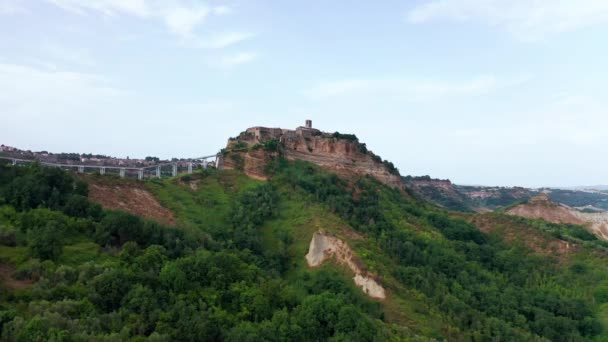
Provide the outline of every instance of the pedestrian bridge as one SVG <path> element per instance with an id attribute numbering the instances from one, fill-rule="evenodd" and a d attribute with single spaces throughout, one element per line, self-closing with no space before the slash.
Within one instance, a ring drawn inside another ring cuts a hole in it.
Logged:
<path id="1" fill-rule="evenodd" d="M 95 165 L 87 164 L 74 164 L 45 162 L 34 159 L 23 159 L 0 156 L 0 160 L 8 160 L 13 165 L 22 165 L 37 162 L 41 165 L 52 167 L 57 167 L 68 170 L 73 170 L 82 173 L 98 173 L 102 175 L 113 174 L 123 178 L 127 177 L 134 178 L 141 180 L 145 178 L 160 178 L 164 176 L 175 176 L 180 173 L 186 173 L 191 174 L 193 170 L 200 167 L 206 170 L 210 165 L 217 166 L 218 154 L 196 158 L 191 158 L 183 160 L 140 167 Z"/>

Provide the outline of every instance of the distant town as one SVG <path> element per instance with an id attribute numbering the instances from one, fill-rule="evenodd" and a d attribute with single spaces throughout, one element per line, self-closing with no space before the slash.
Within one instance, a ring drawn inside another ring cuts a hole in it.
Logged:
<path id="1" fill-rule="evenodd" d="M 157 157 L 152 156 L 148 156 L 143 159 L 129 158 L 118 158 L 104 155 L 87 153 L 54 153 L 46 151 L 38 151 L 22 150 L 16 147 L 1 144 L 0 147 L 0 157 L 28 160 L 35 160 L 46 163 L 53 163 L 73 165 L 108 166 L 132 168 L 138 168 L 151 166 L 171 162 L 185 162 L 193 159 L 175 158 L 169 160 L 162 160 Z M 211 161 L 209 166 L 213 166 L 213 161 Z"/>

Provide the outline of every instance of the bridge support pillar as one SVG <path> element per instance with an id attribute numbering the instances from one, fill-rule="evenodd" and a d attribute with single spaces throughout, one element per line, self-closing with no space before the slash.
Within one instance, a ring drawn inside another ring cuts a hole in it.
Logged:
<path id="1" fill-rule="evenodd" d="M 78 166 L 78 172 L 80 173 L 84 173 L 84 166 Z"/>
<path id="2" fill-rule="evenodd" d="M 188 174 L 192 174 L 193 170 L 192 167 L 192 163 L 190 163 L 192 162 L 188 163 Z"/>
<path id="3" fill-rule="evenodd" d="M 15 166 L 13 165 L 17 165 L 17 160 L 15 159 L 12 160 L 12 165 Z"/>
<path id="4" fill-rule="evenodd" d="M 162 167 L 158 166 L 156 168 L 156 176 L 157 178 L 161 178 L 161 168 Z"/>
<path id="5" fill-rule="evenodd" d="M 177 174 L 177 163 L 173 163 L 175 164 L 172 164 L 172 175 L 174 178 Z"/>
<path id="6" fill-rule="evenodd" d="M 143 169 L 139 169 L 138 172 L 138 178 L 139 180 L 143 180 L 144 171 Z"/>
<path id="7" fill-rule="evenodd" d="M 208 163 L 206 159 L 204 160 L 203 161 L 203 168 L 206 169 L 207 169 Z"/>
<path id="8" fill-rule="evenodd" d="M 105 167 L 101 167 L 100 169 L 100 173 L 101 175 L 105 175 L 105 171 L 106 171 Z"/>
<path id="9" fill-rule="evenodd" d="M 125 168 L 121 168 L 120 170 L 120 174 L 119 172 L 121 178 L 125 178 L 125 170 L 126 172 Z"/>

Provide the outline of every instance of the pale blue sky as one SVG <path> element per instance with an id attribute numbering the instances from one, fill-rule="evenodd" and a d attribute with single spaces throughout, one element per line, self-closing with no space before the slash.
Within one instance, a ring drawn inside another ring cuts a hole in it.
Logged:
<path id="1" fill-rule="evenodd" d="M 465 184 L 544 186 L 608 183 L 608 0 L 475 0 L 385 1 L 319 0 L 295 1 L 262 0 L 206 1 L 182 0 L 0 0 L 0 142 L 27 149 L 73 152 L 87 152 L 136 157 L 149 155 L 185 157 L 212 154 L 225 145 L 226 139 L 251 126 L 296 127 L 309 118 L 321 130 L 355 133 L 375 152 L 395 163 L 403 174 L 430 175 Z"/>

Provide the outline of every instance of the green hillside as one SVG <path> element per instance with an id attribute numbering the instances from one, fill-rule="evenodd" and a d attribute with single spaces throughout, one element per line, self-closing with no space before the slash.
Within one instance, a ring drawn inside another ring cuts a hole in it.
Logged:
<path id="1" fill-rule="evenodd" d="M 603 340 L 608 337 L 608 273 L 605 246 L 576 226 L 543 225 L 536 221 L 520 219 L 513 223 L 501 213 L 483 217 L 484 224 L 504 227 L 485 234 L 472 224 L 478 216 L 462 213 L 458 218 L 369 178 L 343 180 L 308 163 L 278 160 L 269 181 L 252 180 L 240 172 L 210 170 L 170 179 L 145 181 L 144 185 L 177 219 L 174 228 L 122 212 L 104 210 L 87 200 L 87 176 L 82 181 L 55 168 L 0 166 L 0 338 L 9 341 L 203 341 L 388 341 L 392 340 L 509 341 L 554 341 Z M 312 235 L 320 229 L 345 241 L 385 288 L 388 297 L 381 301 L 369 298 L 353 282 L 350 269 L 331 261 L 318 268 L 308 268 L 305 258 Z M 567 254 L 539 252 L 534 247 L 507 237 L 515 231 L 533 235 L 539 244 L 562 238 L 577 247 Z"/>

